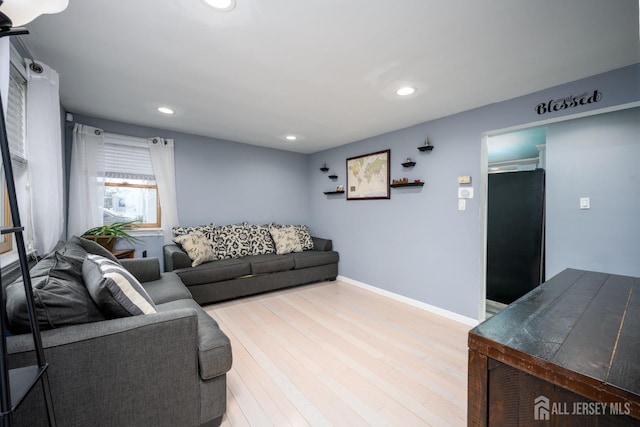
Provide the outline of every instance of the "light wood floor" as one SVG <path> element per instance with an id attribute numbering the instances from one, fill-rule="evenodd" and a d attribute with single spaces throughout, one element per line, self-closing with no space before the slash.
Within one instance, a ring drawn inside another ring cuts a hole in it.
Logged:
<path id="1" fill-rule="evenodd" d="M 395 426 L 466 426 L 467 382 L 467 333 L 470 327 L 340 281 L 309 285 L 204 307 L 231 339 L 233 352 L 233 367 L 227 375 L 227 410 L 222 426 Z"/>

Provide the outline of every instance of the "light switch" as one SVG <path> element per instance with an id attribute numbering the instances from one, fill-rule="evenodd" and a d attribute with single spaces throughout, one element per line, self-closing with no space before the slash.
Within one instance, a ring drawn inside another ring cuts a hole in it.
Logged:
<path id="1" fill-rule="evenodd" d="M 458 202 L 458 209 L 459 211 L 463 211 L 466 210 L 466 199 L 459 199 Z"/>
<path id="2" fill-rule="evenodd" d="M 470 184 L 471 182 L 471 176 L 458 176 L 458 183 L 461 184 Z"/>
<path id="3" fill-rule="evenodd" d="M 590 198 L 588 197 L 581 197 L 580 200 L 580 209 L 590 209 Z"/>

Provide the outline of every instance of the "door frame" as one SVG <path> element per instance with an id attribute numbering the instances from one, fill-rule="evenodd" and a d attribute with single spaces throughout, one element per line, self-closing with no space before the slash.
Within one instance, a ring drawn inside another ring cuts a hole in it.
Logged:
<path id="1" fill-rule="evenodd" d="M 483 132 L 481 136 L 480 177 L 480 258 L 480 282 L 478 298 L 478 319 L 480 323 L 486 319 L 486 278 L 487 256 L 487 231 L 488 181 L 488 141 L 489 137 L 534 127 L 546 126 L 551 124 L 618 111 L 639 107 L 640 101 L 628 103 L 610 107 L 598 109 L 586 112 L 532 122 L 520 125 Z M 543 220 L 546 225 L 546 210 Z M 543 238 L 546 241 L 546 226 Z M 545 265 L 547 255 L 545 252 Z"/>

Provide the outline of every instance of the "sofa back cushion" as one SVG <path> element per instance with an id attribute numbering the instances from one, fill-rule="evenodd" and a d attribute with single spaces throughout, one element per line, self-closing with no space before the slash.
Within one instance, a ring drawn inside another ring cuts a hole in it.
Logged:
<path id="1" fill-rule="evenodd" d="M 32 268 L 30 272 L 36 317 L 41 331 L 69 325 L 89 323 L 104 320 L 105 318 L 90 296 L 83 283 L 82 276 L 82 263 L 86 254 L 80 246 L 67 242 L 56 250 L 48 255 Z M 30 326 L 27 312 L 26 297 L 23 281 L 19 280 L 6 287 L 6 309 L 9 328 L 15 334 L 30 332 Z"/>
<path id="2" fill-rule="evenodd" d="M 135 277 L 120 265 L 100 256 L 89 254 L 84 262 L 82 269 L 82 276 L 90 296 L 107 318 L 117 318 L 145 314 L 156 313 L 156 307 L 149 295 Z"/>

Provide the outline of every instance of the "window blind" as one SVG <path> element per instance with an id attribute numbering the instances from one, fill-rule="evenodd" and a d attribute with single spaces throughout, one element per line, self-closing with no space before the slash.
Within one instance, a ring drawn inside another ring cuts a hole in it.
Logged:
<path id="1" fill-rule="evenodd" d="M 155 181 L 155 177 L 149 148 L 139 144 L 123 144 L 105 137 L 104 151 L 105 167 L 105 176 L 109 178 L 126 179 L 134 179 L 151 181 Z"/>
<path id="2" fill-rule="evenodd" d="M 27 86 L 26 81 L 20 73 L 11 65 L 9 84 L 7 109 L 5 123 L 10 152 L 14 160 L 26 162 L 26 92 Z"/>

